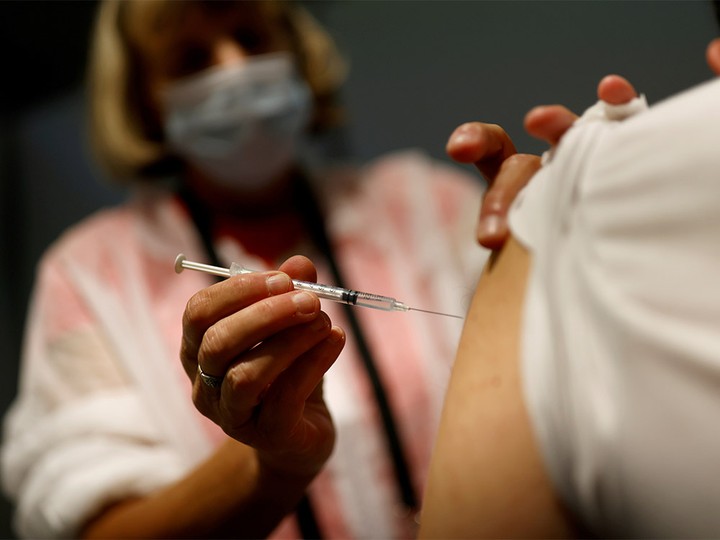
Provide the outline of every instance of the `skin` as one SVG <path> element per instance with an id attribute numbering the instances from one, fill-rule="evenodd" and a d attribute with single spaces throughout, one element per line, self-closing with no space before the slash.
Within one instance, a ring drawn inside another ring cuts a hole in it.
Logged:
<path id="1" fill-rule="evenodd" d="M 528 251 L 506 232 L 501 231 L 490 239 L 494 245 L 500 245 L 479 281 L 461 338 L 433 455 L 421 522 L 419 538 L 547 538 L 586 537 L 574 518 L 559 498 L 544 468 L 524 402 L 519 349 L 522 309 L 527 279 L 532 260 Z M 459 127 L 459 141 L 452 135 L 448 147 L 450 154 L 464 162 L 475 162 L 478 168 L 503 194 L 495 206 L 483 201 L 483 212 L 499 212 L 503 217 L 507 210 L 504 201 L 511 201 L 518 190 L 530 180 L 533 168 L 510 152 L 507 135 L 495 126 L 472 122 Z M 525 118 L 527 131 L 555 145 L 574 120 L 574 115 L 561 106 L 535 107 Z M 598 96 L 612 103 L 622 103 L 636 94 L 632 86 L 619 76 L 608 76 L 600 82 Z M 720 75 L 720 40 L 713 40 L 707 50 L 706 57 L 712 70 Z M 480 235 L 481 243 L 488 238 Z"/>
<path id="2" fill-rule="evenodd" d="M 578 535 L 556 495 L 544 470 L 523 401 L 518 347 L 521 310 L 529 264 L 528 253 L 511 237 L 480 279 L 466 322 L 447 395 L 432 461 L 421 521 L 420 538 L 508 538 L 523 537 L 566 538 Z"/>
<path id="3" fill-rule="evenodd" d="M 332 325 L 315 295 L 293 289 L 291 279 L 316 281 L 316 269 L 307 258 L 297 256 L 284 261 L 278 271 L 238 275 L 200 291 L 189 300 L 183 317 L 182 364 L 193 385 L 192 398 L 197 409 L 221 427 L 229 437 L 212 456 L 184 478 L 147 497 L 123 501 L 101 511 L 82 531 L 83 538 L 133 538 L 265 537 L 296 507 L 306 488 L 329 457 L 335 441 L 335 429 L 322 395 L 322 377 L 340 354 L 346 340 L 343 330 Z M 251 54 L 283 49 L 287 46 L 281 37 L 255 19 L 252 26 L 265 36 L 253 39 L 254 49 L 237 37 L 247 23 L 235 16 L 210 18 L 196 12 L 180 36 L 164 34 L 145 43 L 143 61 L 148 100 L 157 116 L 162 116 L 162 90 L 177 79 L 204 68 L 245 62 Z M 190 168 L 187 177 L 190 189 L 222 220 L 251 203 L 256 214 L 265 210 L 277 213 L 289 212 L 288 173 L 277 177 L 264 190 L 247 193 L 226 190 Z M 223 377 L 221 388 L 210 388 L 197 376 L 199 364 L 207 374 Z"/>
<path id="4" fill-rule="evenodd" d="M 706 60 L 710 68 L 716 75 L 720 75 L 720 38 L 717 38 L 710 42 L 710 43 L 706 49 Z"/>
<path id="5" fill-rule="evenodd" d="M 518 153 L 506 132 L 499 125 L 476 122 L 468 122 L 456 128 L 449 138 L 446 148 L 448 155 L 459 163 L 474 164 L 488 183 L 488 188 L 483 198 L 476 233 L 478 244 L 493 250 L 502 247 L 509 235 L 507 216 L 509 208 L 516 196 L 540 167 L 540 156 Z M 534 108 L 525 117 L 525 128 L 529 134 L 552 145 L 557 144 L 562 136 L 572 125 L 577 118 L 576 114 L 562 105 L 547 105 Z M 637 96 L 637 92 L 627 80 L 617 75 L 608 75 L 599 83 L 597 91 L 598 98 L 612 104 L 622 104 Z M 720 58 L 720 43 L 718 54 Z"/>
<path id="6" fill-rule="evenodd" d="M 480 244 L 496 249 L 479 282 L 464 328 L 446 400 L 431 467 L 420 531 L 421 538 L 502 538 L 536 536 L 550 538 L 576 537 L 581 533 L 556 495 L 542 464 L 523 401 L 518 349 L 521 311 L 530 261 L 529 253 L 509 235 L 506 218 L 510 203 L 540 167 L 539 156 L 516 153 L 511 140 L 499 126 L 474 122 L 462 125 L 451 136 L 446 149 L 452 158 L 465 163 L 474 163 L 492 187 L 483 199 L 477 235 Z M 562 105 L 535 107 L 526 117 L 525 126 L 529 133 L 555 146 L 578 117 Z M 635 89 L 623 78 L 611 74 L 598 85 L 598 97 L 616 105 L 636 97 Z M 482 518 L 478 517 L 478 506 L 482 506 Z"/>
<path id="7" fill-rule="evenodd" d="M 320 311 L 320 302 L 316 296 L 302 291 L 294 291 L 289 275 L 299 279 L 315 281 L 315 269 L 307 258 L 295 256 L 280 267 L 287 273 L 275 272 L 239 275 L 200 291 L 189 302 L 184 316 L 181 358 L 185 370 L 193 381 L 193 401 L 198 409 L 221 426 L 229 436 L 256 449 L 261 461 L 275 470 L 293 475 L 314 476 L 329 456 L 334 442 L 334 429 L 322 396 L 321 378 L 335 360 L 342 347 L 344 336 L 341 330 L 333 328 L 326 314 Z M 222 386 L 218 389 L 208 387 L 196 376 L 198 360 L 206 373 L 224 374 Z"/>

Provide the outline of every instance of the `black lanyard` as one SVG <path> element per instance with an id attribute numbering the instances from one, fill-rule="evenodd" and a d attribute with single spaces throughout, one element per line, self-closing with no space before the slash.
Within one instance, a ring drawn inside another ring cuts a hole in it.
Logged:
<path id="1" fill-rule="evenodd" d="M 385 437 L 393 464 L 398 487 L 403 503 L 408 510 L 415 511 L 418 507 L 418 500 L 413 486 L 409 468 L 396 423 L 381 377 L 353 306 L 344 304 L 345 314 L 356 343 L 362 362 L 371 384 L 384 429 Z M 300 174 L 295 184 L 294 200 L 302 216 L 315 244 L 326 257 L 336 285 L 343 287 L 345 282 L 336 260 L 323 222 L 322 213 L 306 178 Z M 178 193 L 188 209 L 205 248 L 210 264 L 223 266 L 219 259 L 213 243 L 211 217 L 205 208 L 190 194 L 182 190 Z M 309 498 L 306 494 L 296 510 L 299 526 L 304 539 L 318 539 L 322 536 Z"/>

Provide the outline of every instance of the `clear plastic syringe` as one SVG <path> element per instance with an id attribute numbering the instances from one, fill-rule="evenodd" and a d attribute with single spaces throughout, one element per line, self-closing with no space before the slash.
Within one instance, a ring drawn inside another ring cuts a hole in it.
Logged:
<path id="1" fill-rule="evenodd" d="M 403 312 L 416 311 L 461 319 L 461 316 L 409 307 L 408 305 L 393 298 L 334 286 L 292 279 L 293 284 L 296 289 L 311 292 L 322 298 L 336 302 L 388 311 L 399 311 Z M 256 272 L 234 262 L 228 268 L 220 267 L 187 260 L 185 255 L 181 253 L 175 259 L 175 272 L 179 273 L 186 269 L 199 271 L 226 278 L 239 274 L 251 273 Z"/>

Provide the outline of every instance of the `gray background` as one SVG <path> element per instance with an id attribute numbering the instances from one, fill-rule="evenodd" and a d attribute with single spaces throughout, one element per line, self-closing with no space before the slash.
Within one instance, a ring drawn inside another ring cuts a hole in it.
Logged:
<path id="1" fill-rule="evenodd" d="M 704 45 L 718 33 L 709 1 L 405 1 L 308 1 L 307 6 L 330 29 L 352 66 L 343 97 L 351 120 L 345 135 L 352 158 L 360 163 L 390 150 L 419 147 L 438 159 L 445 159 L 444 145 L 453 128 L 469 119 L 503 124 L 522 151 L 541 153 L 545 146 L 523 134 L 522 117 L 536 103 L 562 103 L 579 112 L 594 101 L 597 81 L 605 74 L 618 73 L 630 78 L 652 103 L 711 76 L 704 62 Z M 120 200 L 122 194 L 98 181 L 101 176 L 88 157 L 84 135 L 82 73 L 89 25 L 96 2 L 0 2 L 0 50 L 3 57 L 0 80 L 0 306 L 0 412 L 5 410 L 14 394 L 21 332 L 34 265 L 40 253 L 64 228 L 100 206 Z M 12 537 L 7 504 L 0 509 L 0 537 Z"/>

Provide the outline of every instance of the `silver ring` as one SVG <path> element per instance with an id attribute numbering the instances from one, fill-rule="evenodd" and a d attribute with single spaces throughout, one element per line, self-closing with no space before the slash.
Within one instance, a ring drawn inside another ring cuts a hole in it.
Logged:
<path id="1" fill-rule="evenodd" d="M 211 388 L 220 388 L 222 384 L 224 377 L 218 377 L 210 375 L 204 372 L 198 363 L 198 374 L 202 382 L 206 385 Z"/>

